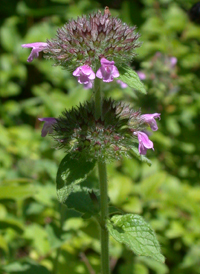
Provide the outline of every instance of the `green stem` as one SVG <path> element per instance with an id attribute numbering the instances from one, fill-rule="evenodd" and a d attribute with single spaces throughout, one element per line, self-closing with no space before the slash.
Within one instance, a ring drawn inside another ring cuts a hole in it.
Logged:
<path id="1" fill-rule="evenodd" d="M 100 193 L 101 215 L 100 213 L 100 223 L 101 245 L 101 273 L 104 274 L 108 274 L 110 273 L 109 260 L 109 235 L 108 231 L 106 227 L 106 221 L 108 218 L 108 209 L 107 178 L 106 163 L 101 161 L 98 161 L 98 173 L 99 177 Z M 95 120 L 99 119 L 102 115 L 102 104 L 101 85 L 101 81 L 98 80 L 100 79 L 95 79 L 94 83 L 95 99 Z"/>
<path id="2" fill-rule="evenodd" d="M 61 247 L 58 247 L 56 251 L 56 255 L 54 260 L 53 269 L 52 273 L 55 274 L 57 274 L 58 273 L 59 259 L 61 251 Z M 59 205 L 60 218 L 59 222 L 60 220 L 60 225 L 59 229 L 60 231 L 60 235 L 61 237 L 63 225 L 64 221 L 64 217 L 65 209 L 64 204 L 63 206 L 60 202 Z"/>
<path id="3" fill-rule="evenodd" d="M 101 213 L 101 220 L 100 218 L 101 224 L 101 228 L 100 226 L 101 232 L 101 268 L 102 274 L 108 274 L 110 273 L 109 266 L 109 235 L 108 231 L 106 227 L 106 221 L 108 217 L 108 203 L 107 184 L 107 179 L 106 164 L 103 162 L 98 162 L 99 184 L 100 182 L 100 193 Z"/>
<path id="4" fill-rule="evenodd" d="M 95 98 L 95 119 L 97 120 L 101 117 L 102 111 L 102 102 L 101 87 L 101 80 L 97 78 L 96 78 L 94 82 L 94 86 Z"/>

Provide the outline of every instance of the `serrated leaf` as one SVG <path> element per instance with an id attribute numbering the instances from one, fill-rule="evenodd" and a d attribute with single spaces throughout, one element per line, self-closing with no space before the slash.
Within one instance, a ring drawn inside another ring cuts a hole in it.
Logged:
<path id="1" fill-rule="evenodd" d="M 140 256 L 145 256 L 150 257 L 160 262 L 164 262 L 164 257 L 161 253 L 159 243 L 156 237 L 155 233 L 148 223 L 147 224 L 141 216 L 134 214 L 128 214 L 124 215 L 118 215 L 114 216 L 107 222 L 107 226 L 110 233 L 118 242 L 123 243 L 128 247 L 136 254 Z"/>
<path id="2" fill-rule="evenodd" d="M 135 154 L 133 155 L 141 161 L 147 163 L 150 167 L 152 164 L 151 160 L 150 160 L 145 156 L 140 154 L 137 148 L 135 147 L 130 148 L 133 150 L 131 150 L 132 154 Z"/>
<path id="3" fill-rule="evenodd" d="M 144 85 L 141 81 L 138 75 L 132 68 L 127 65 L 123 65 L 123 67 L 118 67 L 120 75 L 118 79 L 125 83 L 130 87 L 144 94 L 146 94 L 147 93 Z"/>
<path id="4" fill-rule="evenodd" d="M 89 172 L 94 168 L 95 162 L 87 162 L 85 158 L 77 159 L 73 159 L 68 155 L 66 155 L 61 162 L 58 170 L 57 177 L 57 193 L 59 202 L 65 204 L 68 208 L 73 209 L 80 212 L 87 218 L 92 217 L 90 216 L 98 213 L 99 209 L 99 205 L 97 196 L 99 196 L 98 192 L 95 193 L 90 189 L 86 187 L 82 187 L 78 184 L 86 179 Z"/>

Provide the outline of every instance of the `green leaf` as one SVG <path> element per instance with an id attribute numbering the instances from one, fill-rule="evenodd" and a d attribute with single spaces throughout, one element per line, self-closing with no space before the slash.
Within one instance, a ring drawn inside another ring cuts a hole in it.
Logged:
<path id="1" fill-rule="evenodd" d="M 68 186 L 64 194 L 68 196 L 67 197 L 64 204 L 69 208 L 78 211 L 83 214 L 84 214 L 83 218 L 89 218 L 93 215 L 96 215 L 99 211 L 100 208 L 99 203 L 99 198 L 100 196 L 97 190 L 95 192 L 90 189 L 86 187 L 82 187 L 79 185 L 70 185 L 72 186 Z M 95 199 L 92 198 L 94 195 Z"/>
<path id="2" fill-rule="evenodd" d="M 17 232 L 20 233 L 22 233 L 24 229 L 23 224 L 17 220 L 9 218 L 5 219 L 0 219 L 0 229 L 3 230 L 7 230 L 5 229 L 11 228 Z"/>
<path id="3" fill-rule="evenodd" d="M 141 81 L 138 75 L 132 68 L 127 65 L 123 65 L 123 67 L 118 67 L 120 75 L 118 79 L 122 81 L 128 85 L 130 87 L 136 90 L 141 92 L 141 93 L 145 94 L 147 93 L 144 85 Z"/>
<path id="4" fill-rule="evenodd" d="M 29 259 L 28 259 L 24 261 L 21 261 L 23 260 L 17 262 L 13 262 L 5 266 L 3 266 L 3 270 L 7 272 L 5 273 L 9 273 L 26 274 L 36 274 L 34 273 L 41 274 L 50 274 L 50 271 L 45 267 Z"/>
<path id="5" fill-rule="evenodd" d="M 147 163 L 150 167 L 152 164 L 151 160 L 150 160 L 145 156 L 140 154 L 137 148 L 136 147 L 132 147 L 132 149 L 130 153 L 131 154 L 132 154 L 141 161 Z"/>
<path id="6" fill-rule="evenodd" d="M 80 159 L 71 159 L 70 155 L 66 155 L 61 162 L 58 170 L 57 177 L 57 193 L 59 202 L 65 204 L 68 208 L 73 209 L 80 212 L 86 216 L 84 217 L 91 217 L 91 215 L 99 213 L 99 198 L 98 200 L 99 195 L 97 191 L 95 193 L 90 189 L 86 187 L 82 187 L 78 184 L 86 179 L 89 172 L 94 168 L 95 162 L 90 162 L 86 161 L 83 157 Z"/>
<path id="7" fill-rule="evenodd" d="M 107 226 L 110 233 L 118 242 L 123 243 L 128 247 L 136 254 L 140 256 L 145 256 L 150 257 L 160 262 L 164 262 L 164 257 L 160 251 L 160 246 L 155 234 L 155 233 L 148 223 L 147 224 L 141 216 L 134 214 L 128 214 L 124 215 L 120 215 L 114 216 L 107 222 Z"/>
<path id="8" fill-rule="evenodd" d="M 7 181 L 2 182 L 2 184 L 0 187 L 0 199 L 6 199 L 21 200 L 31 197 L 35 194 L 36 190 L 33 185 L 27 184 L 18 184 L 17 179 L 15 184 L 15 182 Z"/>

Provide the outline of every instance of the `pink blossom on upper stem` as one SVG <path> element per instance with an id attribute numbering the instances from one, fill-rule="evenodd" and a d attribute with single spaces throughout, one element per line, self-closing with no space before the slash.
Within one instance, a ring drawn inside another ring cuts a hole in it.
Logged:
<path id="1" fill-rule="evenodd" d="M 84 65 L 79 67 L 73 72 L 73 76 L 78 77 L 78 82 L 81 84 L 87 85 L 88 84 L 92 82 L 90 81 L 95 79 L 95 74 L 90 66 L 86 65 Z"/>
<path id="2" fill-rule="evenodd" d="M 115 61 L 110 61 L 104 58 L 101 58 L 101 66 L 96 73 L 96 76 L 101 79 L 103 79 L 104 82 L 112 82 L 113 80 L 113 78 L 119 77 L 119 72 L 116 66 L 114 66 Z"/>
<path id="3" fill-rule="evenodd" d="M 142 71 L 137 71 L 138 77 L 139 75 L 140 80 L 145 80 L 146 78 L 146 77 L 145 73 L 141 72 Z"/>
<path id="4" fill-rule="evenodd" d="M 148 124 L 149 124 L 149 125 L 153 131 L 159 130 L 158 129 L 158 128 L 155 118 L 159 118 L 159 120 L 161 119 L 160 116 L 162 114 L 158 113 L 153 113 L 155 114 L 147 114 L 141 115 L 141 120 L 142 118 L 144 122 Z"/>
<path id="5" fill-rule="evenodd" d="M 122 81 L 120 80 L 115 81 L 119 84 L 120 84 L 121 88 L 123 88 L 123 89 L 127 87 L 128 87 L 128 85 Z"/>
<path id="6" fill-rule="evenodd" d="M 145 155 L 148 148 L 149 149 L 153 149 L 154 151 L 153 143 L 144 132 L 138 131 L 133 133 L 135 134 L 133 135 L 136 135 L 138 137 L 139 145 L 138 149 L 140 154 Z"/>
<path id="7" fill-rule="evenodd" d="M 38 118 L 38 120 L 45 122 L 42 129 L 41 134 L 42 137 L 45 137 L 47 134 L 52 133 L 53 133 L 53 129 L 52 125 L 56 122 L 56 119 L 51 117 L 46 117 L 48 118 Z"/>
<path id="8" fill-rule="evenodd" d="M 39 52 L 44 50 L 47 46 L 47 43 L 41 42 L 34 42 L 36 43 L 23 44 L 22 47 L 25 48 L 32 48 L 32 50 L 27 60 L 28 62 L 32 62 L 34 58 L 40 57 L 39 56 Z"/>

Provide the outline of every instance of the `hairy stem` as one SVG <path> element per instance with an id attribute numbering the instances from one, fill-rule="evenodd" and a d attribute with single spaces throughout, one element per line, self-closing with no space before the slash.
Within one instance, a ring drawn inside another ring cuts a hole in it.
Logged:
<path id="1" fill-rule="evenodd" d="M 99 177 L 100 193 L 100 200 L 101 208 L 100 223 L 101 245 L 101 273 L 104 274 L 108 274 L 110 273 L 109 260 L 109 235 L 108 231 L 106 227 L 106 221 L 108 217 L 108 204 L 107 183 L 107 178 L 106 163 L 101 161 L 98 161 L 98 173 Z M 96 120 L 100 118 L 102 115 L 102 102 L 101 87 L 99 79 L 95 79 L 94 85 L 95 97 L 95 116 Z"/>

